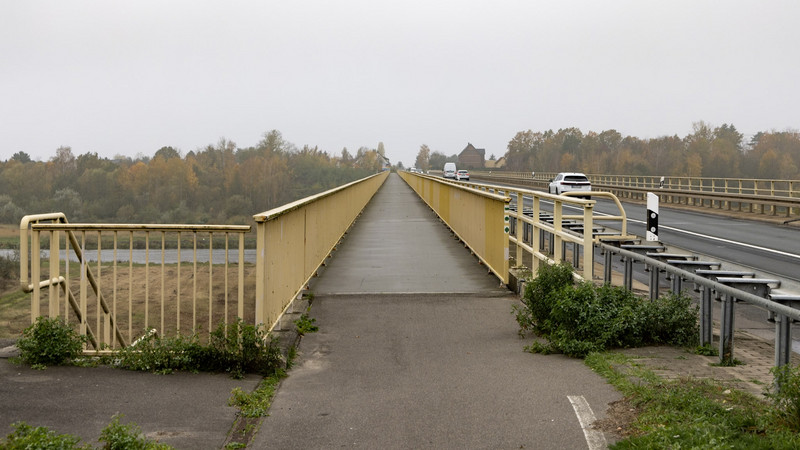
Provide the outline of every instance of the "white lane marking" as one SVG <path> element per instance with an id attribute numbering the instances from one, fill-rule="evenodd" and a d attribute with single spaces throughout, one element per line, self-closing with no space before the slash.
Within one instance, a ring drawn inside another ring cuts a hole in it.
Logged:
<path id="1" fill-rule="evenodd" d="M 572 405 L 578 419 L 583 430 L 584 434 L 589 450 L 598 450 L 607 448 L 607 442 L 602 432 L 592 428 L 592 424 L 596 420 L 593 412 L 588 403 L 583 396 L 567 396 Z"/>

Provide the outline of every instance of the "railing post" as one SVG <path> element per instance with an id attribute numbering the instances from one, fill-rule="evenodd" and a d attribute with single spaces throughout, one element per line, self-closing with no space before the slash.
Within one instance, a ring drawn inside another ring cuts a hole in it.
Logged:
<path id="1" fill-rule="evenodd" d="M 702 286 L 702 293 L 700 305 L 700 346 L 711 345 L 712 341 L 712 293 L 712 289 L 707 286 Z"/>
<path id="2" fill-rule="evenodd" d="M 30 279 L 32 288 L 31 323 L 33 324 L 40 315 L 40 308 L 41 296 L 39 287 L 40 273 L 40 232 L 37 230 L 33 230 L 31 234 L 32 247 L 31 252 L 31 275 Z"/>
<path id="3" fill-rule="evenodd" d="M 515 236 L 518 242 L 516 246 L 516 254 L 515 259 L 518 265 L 524 265 L 523 257 L 524 257 L 523 249 L 519 242 L 524 242 L 526 223 L 521 220 L 524 215 L 524 202 L 522 193 L 518 191 L 516 200 L 517 206 L 517 217 L 515 229 Z M 520 227 L 523 231 L 520 238 Z"/>
<path id="4" fill-rule="evenodd" d="M 584 255 L 583 253 L 584 279 L 587 281 L 592 281 L 594 265 L 593 260 L 594 255 L 593 246 L 593 204 L 584 205 L 584 216 L 583 220 L 584 224 L 584 231 L 583 235 L 584 239 L 583 245 Z M 576 253 L 578 250 L 578 246 L 576 243 L 574 246 Z"/>
<path id="5" fill-rule="evenodd" d="M 266 273 L 267 269 L 266 258 L 266 222 L 260 220 L 257 224 L 257 229 L 256 233 L 257 237 L 256 272 L 256 287 L 255 310 L 255 325 L 266 325 L 264 316 L 266 297 Z"/>
<path id="6" fill-rule="evenodd" d="M 60 276 L 60 253 L 59 255 L 60 248 L 59 231 L 50 231 L 50 259 L 49 275 L 50 283 L 48 287 L 49 307 L 49 317 L 53 318 L 59 316 L 59 292 L 58 285 L 55 284 Z"/>
<path id="7" fill-rule="evenodd" d="M 733 363 L 733 348 L 734 326 L 734 299 L 730 295 L 724 294 L 722 297 L 722 310 L 720 326 L 720 338 L 719 349 L 720 363 L 724 365 L 729 365 Z"/>
<path id="8" fill-rule="evenodd" d="M 659 295 L 660 271 L 658 267 L 650 267 L 650 275 L 649 296 L 650 300 L 656 300 Z"/>
<path id="9" fill-rule="evenodd" d="M 562 227 L 563 203 L 559 199 L 554 202 L 554 215 L 553 226 L 554 230 L 553 235 L 555 240 L 552 250 L 556 264 L 560 264 L 563 260 L 563 252 L 561 244 L 562 240 Z"/>
<path id="10" fill-rule="evenodd" d="M 624 261 L 624 272 L 623 283 L 626 290 L 630 291 L 632 290 L 633 272 L 633 259 L 629 257 L 623 257 Z"/>
<path id="11" fill-rule="evenodd" d="M 533 195 L 532 217 L 534 225 L 531 231 L 531 248 L 533 249 L 532 256 L 532 261 L 531 270 L 534 275 L 538 270 L 540 262 L 539 258 L 536 257 L 535 252 L 542 252 L 542 241 L 543 243 L 540 216 L 540 212 L 541 208 L 540 199 L 537 195 Z"/>
<path id="12" fill-rule="evenodd" d="M 780 367 L 789 364 L 791 360 L 792 346 L 792 341 L 791 337 L 792 333 L 791 326 L 791 320 L 786 315 L 778 314 L 775 319 L 775 337 L 776 342 L 775 347 L 775 366 Z"/>

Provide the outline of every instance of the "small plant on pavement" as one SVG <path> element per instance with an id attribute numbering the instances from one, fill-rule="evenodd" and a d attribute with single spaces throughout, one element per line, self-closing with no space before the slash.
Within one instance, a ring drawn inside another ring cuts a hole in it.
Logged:
<path id="1" fill-rule="evenodd" d="M 0 440 L 0 448 L 5 449 L 68 449 L 91 449 L 90 445 L 79 446 L 80 438 L 73 435 L 65 434 L 58 434 L 46 427 L 34 427 L 22 422 L 18 422 L 11 425 L 15 430 L 10 434 L 4 440 Z"/>
<path id="2" fill-rule="evenodd" d="M 306 334 L 316 332 L 319 330 L 319 327 L 315 325 L 316 319 L 309 317 L 308 313 L 303 313 L 300 318 L 294 321 L 296 328 L 297 332 L 300 336 L 304 336 Z"/>
<path id="3" fill-rule="evenodd" d="M 87 341 L 86 337 L 81 336 L 60 318 L 39 317 L 34 324 L 25 329 L 16 344 L 20 351 L 20 358 L 35 368 L 42 369 L 48 366 L 61 365 L 78 356 L 82 353 L 83 346 Z"/>
<path id="4" fill-rule="evenodd" d="M 98 440 L 105 443 L 103 448 L 110 450 L 126 450 L 130 449 L 137 450 L 166 450 L 173 447 L 146 439 L 143 435 L 139 426 L 133 423 L 125 424 L 121 423 L 121 415 L 113 415 L 111 423 L 102 430 L 101 435 Z"/>

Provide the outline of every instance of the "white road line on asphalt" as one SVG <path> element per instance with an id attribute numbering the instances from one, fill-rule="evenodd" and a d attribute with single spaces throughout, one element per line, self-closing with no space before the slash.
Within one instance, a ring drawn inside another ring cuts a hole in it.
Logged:
<path id="1" fill-rule="evenodd" d="M 583 396 L 567 396 L 572 405 L 583 431 L 589 450 L 598 450 L 607 448 L 607 442 L 602 432 L 598 430 L 593 429 L 592 425 L 596 419 L 594 414 L 588 403 Z"/>
<path id="2" fill-rule="evenodd" d="M 680 229 L 660 224 L 659 225 L 659 229 L 665 229 L 680 233 L 703 238 L 710 240 L 757 250 L 769 253 L 776 254 L 795 259 L 800 260 L 800 255 L 754 245 L 731 240 L 712 236 Z M 627 221 L 640 224 L 646 224 L 646 222 L 644 221 L 628 218 Z M 596 212 L 596 214 L 610 216 L 610 214 Z"/>

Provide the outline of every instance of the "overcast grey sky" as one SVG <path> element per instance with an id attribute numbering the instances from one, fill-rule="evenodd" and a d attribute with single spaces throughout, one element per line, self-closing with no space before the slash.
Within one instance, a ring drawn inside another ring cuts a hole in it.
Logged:
<path id="1" fill-rule="evenodd" d="M 227 138 L 241 147 L 254 146 L 265 132 L 275 128 L 296 146 L 311 145 L 333 154 L 384 143 L 389 159 L 411 165 L 422 143 L 447 155 L 460 152 L 469 142 L 500 157 L 517 131 L 578 127 L 584 132 L 611 129 L 643 138 L 690 133 L 693 122 L 732 123 L 744 134 L 800 127 L 800 2 L 793 0 L 548 1 L 330 0 L 270 1 L 78 1 L 0 0 L 0 161 L 22 150 L 38 160 L 50 159 L 60 145 L 70 145 L 76 155 L 95 151 L 102 156 L 152 154 L 163 145 L 187 152 Z"/>

